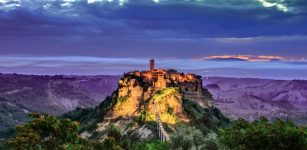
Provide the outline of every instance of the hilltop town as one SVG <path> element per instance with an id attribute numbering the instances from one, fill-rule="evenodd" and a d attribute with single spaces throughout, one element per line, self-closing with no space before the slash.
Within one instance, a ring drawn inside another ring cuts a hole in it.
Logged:
<path id="1" fill-rule="evenodd" d="M 103 140 L 106 136 L 105 132 L 111 124 L 120 128 L 122 133 L 132 135 L 142 139 L 158 136 L 163 142 L 169 140 L 168 132 L 164 128 L 163 124 L 170 128 L 179 123 L 191 123 L 191 119 L 185 110 L 184 106 L 184 102 L 193 104 L 193 108 L 197 105 L 202 109 L 208 108 L 213 110 L 213 100 L 211 94 L 205 89 L 203 89 L 201 77 L 190 73 L 187 74 L 181 73 L 171 69 L 167 70 L 155 68 L 154 60 L 150 60 L 150 69 L 145 71 L 134 71 L 123 74 L 125 75 L 118 81 L 118 89 L 99 106 L 101 110 L 99 111 L 106 111 L 103 120 L 97 121 L 98 123 L 94 125 L 94 130 L 90 130 L 84 131 L 82 135 L 97 140 Z M 155 123 L 159 126 L 152 128 L 151 123 Z M 107 110 L 104 108 L 110 108 Z"/>
<path id="2" fill-rule="evenodd" d="M 204 91 L 202 83 L 202 77 L 198 75 L 190 73 L 184 74 L 172 69 L 164 70 L 166 69 L 156 69 L 155 66 L 155 62 L 154 60 L 150 60 L 150 70 L 142 71 L 135 71 L 129 72 L 124 74 L 124 78 L 121 80 L 119 84 L 121 84 L 125 78 L 132 78 L 130 77 L 138 78 L 144 83 L 148 84 L 149 87 L 157 89 L 164 89 L 168 87 L 178 87 L 183 97 L 184 98 L 194 100 L 204 107 L 208 107 L 212 106 L 212 101 L 205 100 L 204 97 L 205 92 Z"/>

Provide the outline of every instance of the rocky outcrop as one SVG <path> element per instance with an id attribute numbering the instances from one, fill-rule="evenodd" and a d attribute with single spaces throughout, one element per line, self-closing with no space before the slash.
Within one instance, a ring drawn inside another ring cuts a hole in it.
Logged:
<path id="1" fill-rule="evenodd" d="M 147 101 L 155 99 L 154 96 L 158 94 L 158 95 L 164 92 L 170 92 L 172 88 L 176 90 L 165 101 L 171 100 L 171 96 L 175 96 L 175 99 L 188 99 L 198 103 L 201 107 L 212 107 L 212 99 L 209 92 L 202 87 L 202 81 L 201 77 L 194 74 L 187 74 L 179 73 L 174 70 L 166 70 L 158 69 L 153 71 L 145 71 L 141 72 L 137 71 L 127 73 L 119 82 L 119 94 L 118 103 L 115 108 L 114 113 L 115 116 L 138 116 L 139 109 L 142 109 L 142 103 L 146 103 Z M 130 105 L 122 105 L 126 103 Z M 125 108 L 122 107 L 125 106 Z"/>
<path id="2" fill-rule="evenodd" d="M 125 76 L 127 77 L 132 76 L 139 77 L 141 81 L 142 81 L 148 84 L 148 85 L 159 89 L 169 87 L 178 87 L 183 98 L 189 99 L 196 102 L 202 106 L 205 107 L 209 107 L 213 106 L 213 102 L 208 91 L 207 90 L 203 88 L 202 83 L 203 85 L 201 76 L 189 73 L 189 74 L 180 73 L 174 70 L 171 69 L 167 70 L 157 69 L 153 71 L 145 71 L 141 72 L 137 71 L 127 73 Z"/>
<path id="3" fill-rule="evenodd" d="M 182 101 L 184 99 L 188 99 L 197 103 L 204 108 L 212 107 L 212 100 L 210 94 L 202 88 L 202 82 L 201 77 L 193 74 L 185 74 L 172 70 L 164 70 L 159 69 L 152 71 L 145 71 L 141 72 L 137 71 L 126 73 L 123 78 L 120 79 L 118 85 L 117 101 L 113 108 L 106 115 L 103 121 L 100 122 L 92 133 L 91 139 L 102 140 L 106 136 L 105 131 L 109 125 L 113 124 L 123 130 L 122 133 L 131 134 L 140 138 L 147 138 L 154 135 L 148 133 L 154 133 L 156 129 L 142 123 L 149 122 L 157 122 L 156 114 L 159 114 L 159 122 L 170 125 L 173 125 L 179 122 L 189 122 L 190 120 L 184 111 Z"/>

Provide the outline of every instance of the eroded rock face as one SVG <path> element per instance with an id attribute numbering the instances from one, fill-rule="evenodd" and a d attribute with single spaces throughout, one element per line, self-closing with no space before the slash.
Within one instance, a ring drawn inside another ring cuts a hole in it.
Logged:
<path id="1" fill-rule="evenodd" d="M 157 69 L 153 71 L 145 71 L 141 72 L 137 71 L 126 73 L 125 77 L 133 76 L 137 77 L 143 82 L 154 88 L 161 89 L 168 87 L 179 87 L 180 92 L 183 98 L 189 99 L 198 103 L 202 106 L 205 107 L 211 107 L 213 104 L 211 97 L 206 99 L 208 91 L 204 89 L 203 89 L 201 76 L 200 76 L 193 74 L 188 74 L 180 73 L 174 70 L 167 70 Z"/>
<path id="2" fill-rule="evenodd" d="M 120 84 L 121 88 L 119 88 L 118 99 L 118 101 L 116 105 L 115 106 L 113 116 L 116 117 L 121 117 L 119 116 L 126 117 L 139 115 L 137 113 L 137 109 L 141 100 L 144 99 L 144 90 L 142 86 L 137 83 L 136 79 L 132 79 L 128 81 L 128 79 L 127 78 L 123 78 L 123 79 L 119 81 L 119 86 Z"/>
<path id="3" fill-rule="evenodd" d="M 211 107 L 213 102 L 210 96 L 206 95 L 207 91 L 202 87 L 202 81 L 201 77 L 194 74 L 187 74 L 179 73 L 174 70 L 166 70 L 158 69 L 153 71 L 145 71 L 141 72 L 137 71 L 127 73 L 119 82 L 119 93 L 118 102 L 115 107 L 114 116 L 123 116 L 121 117 L 130 116 L 138 116 L 139 110 L 141 109 L 142 103 L 148 101 L 159 91 L 170 88 L 177 88 L 178 90 L 177 94 L 179 98 L 176 99 L 189 99 L 198 103 L 203 107 Z"/>
<path id="4" fill-rule="evenodd" d="M 151 129 L 145 125 L 139 125 L 140 122 L 156 122 L 156 112 L 160 113 L 161 122 L 168 124 L 173 125 L 179 122 L 190 122 L 184 111 L 182 104 L 182 99 L 188 99 L 196 102 L 205 108 L 213 106 L 211 96 L 207 91 L 202 88 L 202 82 L 201 77 L 194 74 L 185 74 L 172 70 L 163 70 L 159 69 L 152 71 L 145 71 L 141 72 L 137 71 L 127 73 L 119 81 L 118 97 L 115 105 L 111 111 L 109 111 L 105 117 L 103 122 L 99 123 L 95 131 L 96 133 L 94 139 L 102 139 L 106 136 L 104 132 L 111 123 L 119 127 L 123 133 L 135 134 L 137 136 L 141 138 L 147 138 L 151 136 L 152 128 Z"/>

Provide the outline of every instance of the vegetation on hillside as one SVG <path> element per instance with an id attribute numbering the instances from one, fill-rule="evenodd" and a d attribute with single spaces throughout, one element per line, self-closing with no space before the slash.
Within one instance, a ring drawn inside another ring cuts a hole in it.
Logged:
<path id="1" fill-rule="evenodd" d="M 113 108 L 117 101 L 117 91 L 116 91 L 110 96 L 106 97 L 106 99 L 98 106 L 94 108 L 77 108 L 76 110 L 66 113 L 61 116 L 61 118 L 68 118 L 74 121 L 77 121 L 81 123 L 80 131 L 84 131 L 86 130 L 93 129 L 96 125 L 99 122 L 103 120 L 107 112 L 111 110 Z"/>
<path id="2" fill-rule="evenodd" d="M 134 140 L 134 138 L 133 137 L 129 137 L 121 134 L 120 130 L 116 127 L 114 125 L 110 125 L 108 129 L 107 130 L 107 136 L 104 140 L 100 145 L 99 149 L 114 150 L 169 150 L 170 148 L 169 143 L 165 142 L 162 142 L 157 139 L 153 138 L 149 139 L 138 140 Z"/>
<path id="3" fill-rule="evenodd" d="M 183 104 L 184 110 L 192 120 L 191 124 L 195 126 L 195 127 L 199 129 L 204 133 L 202 134 L 207 134 L 213 131 L 213 132 L 217 132 L 219 128 L 227 127 L 227 126 L 231 125 L 231 121 L 221 113 L 219 109 L 215 107 L 209 108 L 203 108 L 196 103 L 187 99 L 183 99 Z"/>
<path id="4" fill-rule="evenodd" d="M 296 150 L 307 150 L 307 127 L 301 127 L 296 125 L 290 121 L 276 120 L 274 122 L 270 122 L 265 118 L 261 118 L 252 122 L 245 121 L 244 119 L 240 119 L 234 122 L 233 127 L 225 129 L 220 132 L 220 137 L 221 141 L 231 149 L 246 150 L 291 150 L 289 149 Z"/>
<path id="5" fill-rule="evenodd" d="M 33 149 L 52 150 L 56 149 L 61 150 L 76 150 L 80 149 L 89 150 L 93 149 L 122 150 L 157 150 L 180 149 L 184 150 L 193 149 L 207 149 L 214 150 L 223 149 L 256 150 L 260 149 L 267 150 L 286 150 L 290 149 L 301 150 L 305 150 L 307 145 L 307 128 L 298 126 L 289 121 L 278 120 L 271 122 L 264 118 L 259 119 L 253 122 L 248 122 L 242 119 L 237 120 L 231 125 L 228 120 L 221 116 L 214 108 L 206 109 L 200 109 L 197 104 L 190 101 L 185 101 L 185 108 L 190 116 L 194 118 L 192 122 L 188 125 L 182 124 L 176 124 L 172 132 L 170 142 L 160 142 L 157 138 L 145 139 L 141 140 L 121 133 L 119 129 L 114 125 L 110 125 L 107 131 L 107 136 L 102 142 L 85 139 L 79 136 L 80 127 L 79 123 L 66 119 L 61 119 L 45 114 L 32 113 L 30 116 L 33 120 L 17 128 L 17 136 L 6 141 L 6 145 L 0 146 L 0 149 L 18 149 L 28 150 Z"/>
<path id="6" fill-rule="evenodd" d="M 179 112 L 175 107 L 178 103 L 182 108 L 185 115 L 189 117 L 190 122 L 176 122 L 176 124 L 169 124 L 165 121 L 163 125 L 170 136 L 170 141 L 166 142 L 159 141 L 157 133 L 155 120 L 148 120 L 150 113 L 145 108 L 153 102 L 151 101 L 143 101 L 141 108 L 140 115 L 135 121 L 141 125 L 145 125 L 149 129 L 153 131 L 154 137 L 146 139 L 141 139 L 133 134 L 126 133 L 122 133 L 118 127 L 112 124 L 106 130 L 106 137 L 101 141 L 92 141 L 78 136 L 82 131 L 94 129 L 97 123 L 101 122 L 105 116 L 114 106 L 118 99 L 117 90 L 97 107 L 93 108 L 79 109 L 65 114 L 58 118 L 50 115 L 34 113 L 30 114 L 31 121 L 23 125 L 16 128 L 16 136 L 6 141 L 6 145 L 1 145 L 0 149 L 17 149 L 30 150 L 34 149 L 51 150 L 90 150 L 94 149 L 119 150 L 167 150 L 172 149 L 176 150 L 205 149 L 213 150 L 226 149 L 251 150 L 256 150 L 260 149 L 267 150 L 285 150 L 289 149 L 302 150 L 307 149 L 307 128 L 298 126 L 289 121 L 278 120 L 271 122 L 264 118 L 259 119 L 253 122 L 248 122 L 242 119 L 232 122 L 226 117 L 216 107 L 204 108 L 197 103 L 187 99 L 180 100 L 175 97 L 179 94 L 177 88 L 168 88 L 155 93 L 151 99 L 155 99 L 158 104 L 162 108 L 161 115 L 177 117 L 175 112 Z"/>
<path id="7" fill-rule="evenodd" d="M 171 148 L 177 150 L 201 149 L 212 150 L 218 150 L 223 148 L 223 145 L 219 142 L 217 134 L 213 132 L 206 134 L 208 135 L 203 134 L 201 130 L 193 126 L 181 125 L 177 125 L 176 128 L 175 132 L 172 134 L 170 144 L 171 142 Z"/>
<path id="8" fill-rule="evenodd" d="M 187 99 L 183 99 L 183 102 L 182 102 L 184 110 L 189 117 L 191 122 L 187 124 L 180 123 L 176 124 L 175 129 L 171 135 L 171 142 L 170 140 L 171 149 L 180 149 L 184 150 L 195 149 L 205 149 L 216 150 L 225 148 L 224 144 L 222 144 L 218 138 L 217 132 L 220 128 L 224 128 L 230 126 L 231 124 L 230 120 L 223 115 L 217 108 L 203 108 L 196 103 Z"/>
<path id="9" fill-rule="evenodd" d="M 161 142 L 157 139 L 136 140 L 132 137 L 127 136 L 122 134 L 118 128 L 113 125 L 110 125 L 106 132 L 107 132 L 107 136 L 102 142 L 96 141 L 91 141 L 87 139 L 80 137 L 78 133 L 80 129 L 79 123 L 68 119 L 60 119 L 54 116 L 48 115 L 46 114 L 32 113 L 28 115 L 33 119 L 24 125 L 16 127 L 17 133 L 16 137 L 10 139 L 5 142 L 5 144 L 0 145 L 0 149 L 6 150 L 10 149 L 15 150 L 77 150 L 99 150 L 97 149 L 106 150 L 148 150 L 169 150 L 169 144 L 165 142 Z"/>
<path id="10" fill-rule="evenodd" d="M 181 109 L 180 111 L 176 106 L 180 106 L 181 105 L 181 101 L 179 97 L 180 96 L 179 89 L 177 88 L 171 87 L 160 90 L 158 91 L 152 96 L 151 101 L 153 105 L 155 100 L 157 106 L 158 111 L 159 109 L 160 117 L 162 122 L 165 123 L 173 125 L 177 123 L 180 119 L 178 115 L 174 113 L 180 113 Z M 154 121 L 156 120 L 156 116 L 154 111 L 146 113 L 148 114 L 146 120 L 149 121 Z"/>
<path id="11" fill-rule="evenodd" d="M 42 149 L 46 150 L 65 149 L 75 149 L 75 150 L 87 148 L 90 143 L 86 140 L 79 137 L 78 132 L 79 122 L 74 122 L 68 119 L 59 120 L 59 119 L 51 115 L 35 113 L 32 113 L 28 115 L 31 117 L 32 121 L 29 122 L 16 128 L 17 132 L 17 136 L 13 138 L 6 141 L 7 148 L 12 149 L 21 150 Z"/>

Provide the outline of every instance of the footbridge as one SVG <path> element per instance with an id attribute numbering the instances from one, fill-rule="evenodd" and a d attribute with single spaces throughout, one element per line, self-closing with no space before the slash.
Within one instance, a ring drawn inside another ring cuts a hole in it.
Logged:
<path id="1" fill-rule="evenodd" d="M 157 128 L 160 140 L 164 142 L 167 141 L 171 140 L 170 139 L 169 135 L 168 134 L 165 130 L 163 124 L 161 122 L 160 115 L 157 102 L 155 101 L 157 100 L 154 100 L 155 116 L 156 116 Z"/>

